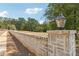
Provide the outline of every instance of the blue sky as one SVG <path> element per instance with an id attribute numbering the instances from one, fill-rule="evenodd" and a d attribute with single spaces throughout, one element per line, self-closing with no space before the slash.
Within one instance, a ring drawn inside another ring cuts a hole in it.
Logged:
<path id="1" fill-rule="evenodd" d="M 45 20 L 44 15 L 43 17 L 45 10 L 46 9 L 48 4 L 44 3 L 3 3 L 5 4 L 0 4 L 0 16 L 5 17 L 16 18 L 20 17 L 24 17 L 26 20 L 29 16 L 30 17 L 34 18 L 41 22 Z"/>

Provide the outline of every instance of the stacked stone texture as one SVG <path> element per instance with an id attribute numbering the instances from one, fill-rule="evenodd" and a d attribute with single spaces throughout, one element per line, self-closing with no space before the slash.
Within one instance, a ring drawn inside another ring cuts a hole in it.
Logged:
<path id="1" fill-rule="evenodd" d="M 75 47 L 76 49 L 75 44 L 75 35 L 76 31 L 72 30 L 51 30 L 53 31 L 48 31 L 48 37 L 42 37 L 34 35 L 27 34 L 21 33 L 17 31 L 18 32 L 14 31 L 16 32 L 12 31 L 14 32 L 11 31 L 12 35 L 14 35 L 27 49 L 36 55 L 43 56 L 72 56 L 76 55 L 76 51 Z"/>
<path id="2" fill-rule="evenodd" d="M 48 31 L 48 51 L 49 49 L 48 54 L 48 55 L 52 56 L 50 55 L 55 56 L 75 56 L 76 55 L 76 51 L 75 47 L 76 49 L 75 44 L 75 35 L 76 31 L 72 30 L 55 30 L 51 31 Z"/>

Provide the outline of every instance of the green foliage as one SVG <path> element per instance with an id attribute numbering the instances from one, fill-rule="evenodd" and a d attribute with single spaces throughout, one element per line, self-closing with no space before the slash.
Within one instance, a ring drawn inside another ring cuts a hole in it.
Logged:
<path id="1" fill-rule="evenodd" d="M 43 28 L 42 25 L 40 25 L 36 27 L 35 32 L 43 32 Z"/>
<path id="2" fill-rule="evenodd" d="M 47 30 L 47 29 L 44 24 L 42 25 L 43 24 L 39 24 L 39 23 L 36 19 L 32 18 L 28 18 L 28 20 L 26 20 L 23 18 L 14 19 L 2 17 L 0 17 L 0 28 L 4 29 L 13 30 L 18 30 L 31 31 L 41 32 Z"/>
<path id="3" fill-rule="evenodd" d="M 12 30 L 16 29 L 15 24 L 10 23 L 13 21 L 13 20 L 9 18 L 1 17 L 0 18 L 0 28 L 5 29 L 14 29 Z"/>
<path id="4" fill-rule="evenodd" d="M 33 18 L 28 18 L 26 26 L 28 31 L 36 31 L 36 27 L 38 27 L 39 23 L 38 21 Z"/>
<path id="5" fill-rule="evenodd" d="M 79 4 L 54 4 L 50 3 L 48 6 L 48 7 L 45 12 L 45 15 L 43 15 L 47 17 L 47 19 L 51 20 L 57 16 L 61 13 L 63 13 L 67 20 L 66 23 L 65 29 L 74 29 L 79 30 L 79 26 L 78 28 L 79 24 Z M 54 24 L 53 26 L 55 26 Z M 53 23 L 54 23 L 54 22 L 53 21 Z M 56 28 L 55 27 L 55 29 L 56 29 Z"/>
<path id="6" fill-rule="evenodd" d="M 0 20 L 0 28 L 4 29 L 13 30 L 18 30 L 29 31 L 42 32 L 46 32 L 48 30 L 54 29 L 56 27 L 52 25 L 52 23 L 49 23 L 45 21 L 44 22 L 43 24 L 40 24 L 36 19 L 32 18 L 28 18 L 28 20 L 26 20 L 23 18 L 14 19 L 1 17 Z M 53 23 L 53 24 L 54 24 L 55 23 Z"/>
<path id="7" fill-rule="evenodd" d="M 17 30 L 24 30 L 25 22 L 26 22 L 24 18 L 18 18 L 18 20 L 16 22 L 16 26 Z"/>

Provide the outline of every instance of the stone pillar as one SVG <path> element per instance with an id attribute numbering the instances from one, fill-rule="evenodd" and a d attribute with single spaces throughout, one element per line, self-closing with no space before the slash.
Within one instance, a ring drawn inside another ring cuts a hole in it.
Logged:
<path id="1" fill-rule="evenodd" d="M 51 56 L 75 56 L 76 55 L 76 51 L 75 40 L 75 35 L 76 31 L 74 30 L 51 30 L 53 31 L 48 31 L 48 55 Z"/>

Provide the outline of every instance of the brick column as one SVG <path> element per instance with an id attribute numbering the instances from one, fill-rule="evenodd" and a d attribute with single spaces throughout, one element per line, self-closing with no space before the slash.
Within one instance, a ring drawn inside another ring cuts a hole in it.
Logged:
<path id="1" fill-rule="evenodd" d="M 53 31 L 48 31 L 48 55 L 51 56 L 75 56 L 76 55 L 76 51 L 75 40 L 75 35 L 76 31 L 74 30 L 51 30 Z"/>

